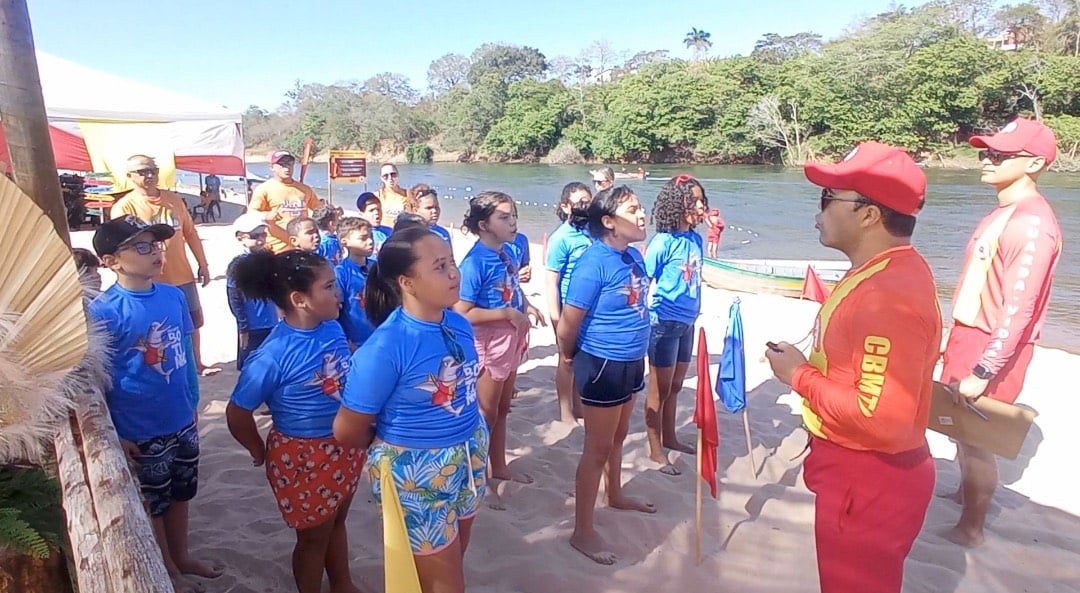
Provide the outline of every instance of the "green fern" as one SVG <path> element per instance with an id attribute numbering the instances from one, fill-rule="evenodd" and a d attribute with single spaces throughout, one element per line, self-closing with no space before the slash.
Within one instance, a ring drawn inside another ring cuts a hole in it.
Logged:
<path id="1" fill-rule="evenodd" d="M 41 468 L 1 467 L 0 472 L 0 547 L 39 558 L 48 558 L 51 549 L 59 548 L 64 540 L 65 527 L 63 511 L 60 507 L 60 492 L 58 483 Z"/>

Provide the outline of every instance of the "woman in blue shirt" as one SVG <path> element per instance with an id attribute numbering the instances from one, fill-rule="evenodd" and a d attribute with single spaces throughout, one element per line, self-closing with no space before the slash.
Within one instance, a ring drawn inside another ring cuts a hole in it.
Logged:
<path id="1" fill-rule="evenodd" d="M 449 308 L 458 301 L 460 276 L 447 243 L 427 228 L 413 227 L 394 232 L 384 244 L 378 262 L 372 266 L 365 290 L 366 311 L 376 330 L 353 355 L 341 409 L 334 423 L 335 437 L 352 446 L 369 448 L 369 468 L 374 496 L 382 504 L 381 468 L 388 467 L 398 493 L 422 590 L 464 592 L 463 556 L 468 545 L 473 521 L 486 492 L 488 432 L 479 410 L 476 386 L 480 368 L 469 321 Z"/>
<path id="2" fill-rule="evenodd" d="M 571 182 L 563 187 L 555 212 L 562 223 L 549 237 L 545 254 L 547 306 L 552 325 L 558 340 L 558 325 L 572 272 L 580 256 L 593 243 L 589 236 L 569 222 L 572 212 L 577 211 L 580 217 L 586 217 L 585 211 L 592 198 L 591 189 L 581 182 Z M 570 424 L 582 417 L 580 396 L 574 384 L 572 365 L 560 358 L 556 370 L 556 389 L 561 421 Z"/>
<path id="3" fill-rule="evenodd" d="M 701 270 L 704 253 L 702 237 L 694 229 L 704 218 L 707 199 L 700 184 L 690 175 L 681 175 L 666 182 L 657 196 L 652 215 L 656 233 L 648 245 L 645 257 L 645 272 L 654 283 L 648 304 L 651 329 L 648 356 L 650 365 L 649 384 L 645 402 L 645 415 L 651 460 L 661 464 L 660 471 L 671 476 L 682 472 L 669 462 L 665 448 L 692 454 L 694 449 L 678 442 L 675 427 L 677 395 L 686 377 L 692 356 L 695 323 L 701 309 Z"/>
<path id="4" fill-rule="evenodd" d="M 630 187 L 620 186 L 599 192 L 592 200 L 585 216 L 574 215 L 572 222 L 579 230 L 587 227 L 595 242 L 581 256 L 571 278 L 557 332 L 560 353 L 565 362 L 573 364 L 574 375 L 583 405 L 585 433 L 584 449 L 577 469 L 575 485 L 575 526 L 570 544 L 598 564 L 613 564 L 617 558 L 593 527 L 593 514 L 600 478 L 606 467 L 607 501 L 610 507 L 652 513 L 656 510 L 650 503 L 628 497 L 622 492 L 621 479 L 622 449 L 632 411 L 634 394 L 644 388 L 644 361 L 649 339 L 649 322 L 645 305 L 648 282 L 641 255 L 629 244 L 646 239 L 644 210 Z"/>
<path id="5" fill-rule="evenodd" d="M 363 463 L 363 450 L 340 443 L 333 437 L 333 422 L 340 406 L 342 385 L 349 363 L 350 352 L 343 329 L 336 321 L 341 301 L 333 269 L 323 256 L 297 249 L 276 255 L 266 250 L 255 250 L 233 266 L 234 285 L 248 298 L 270 300 L 284 312 L 284 320 L 276 325 L 262 345 L 248 356 L 225 413 L 231 435 L 249 451 L 254 466 L 265 465 L 267 478 L 286 524 L 297 531 L 292 566 L 298 592 L 320 592 L 325 571 L 334 590 L 353 590 L 345 523 Z M 265 402 L 274 422 L 264 444 L 253 417 L 253 411 Z"/>

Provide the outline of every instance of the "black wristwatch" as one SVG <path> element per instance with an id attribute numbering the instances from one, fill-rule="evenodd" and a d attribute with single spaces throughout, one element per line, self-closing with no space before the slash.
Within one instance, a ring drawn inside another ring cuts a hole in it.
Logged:
<path id="1" fill-rule="evenodd" d="M 973 369 L 972 374 L 979 379 L 988 381 L 993 379 L 994 374 L 981 364 L 976 364 Z"/>

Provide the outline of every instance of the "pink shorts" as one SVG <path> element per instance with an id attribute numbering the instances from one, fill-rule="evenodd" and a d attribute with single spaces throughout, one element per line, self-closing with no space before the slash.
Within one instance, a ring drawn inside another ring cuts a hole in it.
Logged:
<path id="1" fill-rule="evenodd" d="M 992 336 L 980 329 L 956 323 L 950 331 L 943 359 L 943 368 L 940 381 L 947 385 L 958 382 L 971 374 Z M 988 384 L 985 395 L 990 398 L 1008 403 L 1014 403 L 1022 390 L 1027 369 L 1034 352 L 1034 344 L 1027 343 L 1018 346 L 1017 351 Z"/>
<path id="2" fill-rule="evenodd" d="M 488 372 L 495 381 L 505 381 L 511 374 L 515 372 L 523 360 L 528 347 L 528 333 L 521 334 L 517 332 L 509 321 L 497 321 L 474 325 L 475 346 L 477 351 L 480 365 Z"/>

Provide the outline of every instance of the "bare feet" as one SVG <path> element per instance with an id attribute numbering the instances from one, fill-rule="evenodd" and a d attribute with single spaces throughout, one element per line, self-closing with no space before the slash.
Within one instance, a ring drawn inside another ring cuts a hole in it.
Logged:
<path id="1" fill-rule="evenodd" d="M 695 452 L 694 448 L 681 443 L 675 439 L 667 440 L 662 442 L 662 446 L 665 448 L 684 453 L 690 454 L 694 454 Z"/>
<path id="2" fill-rule="evenodd" d="M 215 560 L 209 564 L 190 559 L 186 562 L 182 563 L 177 563 L 177 567 L 183 575 L 192 575 L 200 577 L 213 579 L 219 577 L 224 573 L 225 565 L 221 560 Z"/>
<path id="3" fill-rule="evenodd" d="M 534 483 L 534 478 L 530 475 L 526 473 L 511 472 L 508 468 L 505 472 L 500 472 L 496 473 L 493 470 L 491 478 L 494 480 L 513 481 L 519 483 L 526 484 L 530 484 Z"/>
<path id="4" fill-rule="evenodd" d="M 652 503 L 631 497 L 621 495 L 615 498 L 608 497 L 608 506 L 615 509 L 636 511 L 649 514 L 656 513 L 657 509 Z"/>
<path id="5" fill-rule="evenodd" d="M 498 511 L 504 511 L 507 509 L 500 496 L 497 492 L 495 488 L 489 488 L 487 493 L 485 502 L 490 509 Z"/>
<path id="6" fill-rule="evenodd" d="M 595 562 L 604 565 L 612 565 L 618 560 L 617 556 L 612 552 L 608 550 L 606 544 L 600 536 L 594 531 L 587 534 L 580 534 L 576 532 L 570 537 L 570 545 L 577 550 Z"/>
<path id="7" fill-rule="evenodd" d="M 949 541 L 964 547 L 971 548 L 978 547 L 984 543 L 985 537 L 982 531 L 976 532 L 971 532 L 962 528 L 958 525 L 940 534 Z"/>
<path id="8" fill-rule="evenodd" d="M 187 577 L 182 575 L 171 575 L 170 577 L 176 593 L 205 593 L 205 586 L 200 583 L 191 580 Z"/>
<path id="9" fill-rule="evenodd" d="M 222 369 L 218 367 L 199 365 L 199 374 L 203 377 L 207 377 L 215 375 L 221 372 Z"/>

